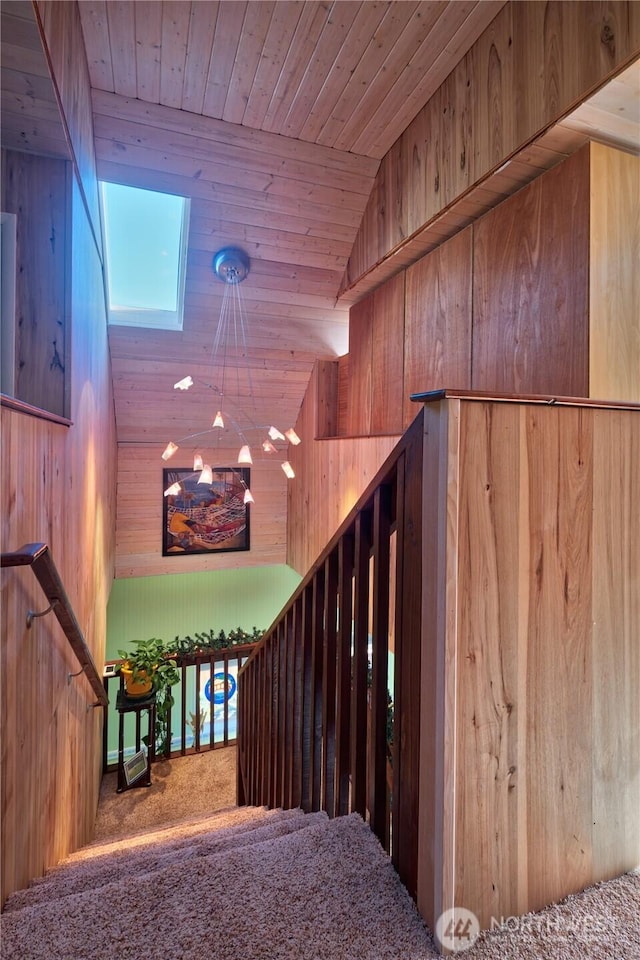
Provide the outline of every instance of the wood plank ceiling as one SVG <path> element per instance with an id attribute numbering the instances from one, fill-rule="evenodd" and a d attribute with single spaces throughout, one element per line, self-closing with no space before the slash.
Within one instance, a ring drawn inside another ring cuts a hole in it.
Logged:
<path id="1" fill-rule="evenodd" d="M 228 244 L 239 245 L 251 258 L 251 271 L 242 286 L 249 324 L 247 357 L 256 404 L 281 426 L 294 424 L 314 359 L 338 356 L 347 350 L 348 306 L 336 304 L 338 289 L 381 157 L 501 7 L 504 0 L 485 2 L 289 2 L 85 2 L 79 4 L 93 91 L 95 135 L 99 175 L 105 179 L 184 194 L 192 198 L 185 322 L 181 335 L 119 328 L 110 332 L 119 441 L 166 441 L 168 421 L 172 436 L 192 433 L 201 416 L 194 390 L 178 399 L 171 385 L 187 372 L 219 383 L 219 369 L 210 371 L 210 352 L 224 289 L 211 270 L 213 253 Z M 246 377 L 240 376 L 240 393 L 246 391 Z"/>
<path id="2" fill-rule="evenodd" d="M 314 359 L 338 356 L 347 350 L 348 305 L 336 302 L 347 260 L 382 156 L 502 7 L 505 0 L 453 0 L 446 2 L 321 0 L 128 2 L 83 0 L 79 5 L 93 95 L 95 140 L 100 178 L 182 194 L 191 198 L 185 321 L 182 333 L 121 327 L 109 330 L 119 442 L 161 444 L 202 427 L 202 400 L 192 391 L 178 395 L 172 384 L 187 373 L 216 381 L 210 354 L 224 288 L 211 269 L 213 253 L 230 244 L 242 247 L 251 258 L 251 271 L 241 287 L 249 319 L 249 342 L 238 363 L 249 363 L 255 401 L 270 420 L 286 425 L 295 421 Z M 2 0 L 3 145 L 38 152 L 64 151 L 42 56 L 38 57 L 31 3 Z M 246 392 L 246 378 L 240 378 L 240 392 Z"/>

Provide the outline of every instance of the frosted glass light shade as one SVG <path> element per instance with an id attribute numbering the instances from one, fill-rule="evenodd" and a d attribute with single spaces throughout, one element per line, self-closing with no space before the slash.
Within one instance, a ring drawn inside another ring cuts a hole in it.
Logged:
<path id="1" fill-rule="evenodd" d="M 243 500 L 244 504 L 253 503 L 255 502 L 253 497 L 249 489 L 250 488 L 246 488 Z"/>
<path id="2" fill-rule="evenodd" d="M 248 445 L 243 445 L 239 451 L 238 460 L 238 464 L 252 464 L 253 462 L 251 455 L 250 450 Z"/>
<path id="3" fill-rule="evenodd" d="M 179 482 L 175 482 L 168 487 L 164 492 L 164 496 L 176 495 L 180 492 L 181 486 Z"/>
<path id="4" fill-rule="evenodd" d="M 170 441 L 167 445 L 162 455 L 162 459 L 166 461 L 170 459 L 175 453 L 178 449 L 178 445 Z"/>
<path id="5" fill-rule="evenodd" d="M 211 484 L 213 481 L 213 475 L 211 465 L 205 464 L 203 468 L 200 476 L 197 482 L 199 484 Z"/>
<path id="6" fill-rule="evenodd" d="M 301 443 L 300 437 L 298 436 L 293 428 L 289 428 L 289 429 L 285 431 L 285 436 L 292 445 L 297 445 Z"/>
<path id="7" fill-rule="evenodd" d="M 263 442 L 262 447 L 264 452 L 268 453 L 272 453 L 276 452 L 276 448 L 272 442 L 268 439 Z"/>
<path id="8" fill-rule="evenodd" d="M 275 426 L 271 426 L 268 431 L 269 437 L 273 440 L 285 440 L 285 437 Z"/>
<path id="9" fill-rule="evenodd" d="M 189 375 L 174 384 L 174 389 L 186 390 L 193 385 L 193 378 Z"/>
<path id="10" fill-rule="evenodd" d="M 212 427 L 224 428 L 224 422 L 223 417 L 221 411 L 217 411 L 216 415 L 212 424 Z"/>
<path id="11" fill-rule="evenodd" d="M 194 454 L 194 459 L 193 468 L 194 472 L 198 471 L 202 471 L 204 465 L 202 456 L 198 453 Z"/>
<path id="12" fill-rule="evenodd" d="M 291 479 L 295 477 L 295 473 L 291 465 L 288 461 L 284 461 L 281 465 L 282 469 L 287 477 Z"/>

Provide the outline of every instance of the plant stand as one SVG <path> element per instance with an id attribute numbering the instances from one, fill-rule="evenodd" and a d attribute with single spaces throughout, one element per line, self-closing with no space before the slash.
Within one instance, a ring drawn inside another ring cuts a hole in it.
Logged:
<path id="1" fill-rule="evenodd" d="M 155 756 L 155 728 L 156 696 L 155 692 L 144 697 L 136 698 L 129 698 L 123 690 L 119 690 L 116 699 L 116 709 L 119 715 L 118 758 L 118 775 L 117 792 L 119 793 L 132 788 L 151 785 L 151 764 Z M 124 749 L 124 718 L 126 713 L 134 713 L 136 717 L 136 733 L 135 748 L 137 753 L 141 747 L 141 715 L 145 710 L 148 714 L 148 753 L 145 772 L 129 783 L 125 772 Z"/>

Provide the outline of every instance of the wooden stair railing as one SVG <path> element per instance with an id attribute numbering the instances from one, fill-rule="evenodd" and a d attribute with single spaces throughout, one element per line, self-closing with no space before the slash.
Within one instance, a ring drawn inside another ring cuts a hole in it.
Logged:
<path id="1" fill-rule="evenodd" d="M 365 818 L 389 853 L 406 888 L 416 895 L 420 684 L 421 560 L 423 415 L 421 411 L 289 601 L 239 672 L 238 751 L 238 803 L 323 810 L 333 817 L 355 811 Z M 392 755 L 391 790 L 388 784 L 388 761 Z M 390 725 L 389 689 L 392 700 L 393 721 Z M 393 653 L 393 681 L 388 670 Z M 387 727 L 392 726 L 392 750 Z"/>
<path id="2" fill-rule="evenodd" d="M 1 554 L 1 567 L 27 566 L 31 567 L 50 604 L 49 608 L 41 613 L 27 612 L 27 625 L 30 626 L 33 619 L 53 611 L 79 663 L 97 699 L 95 706 L 108 706 L 108 700 L 103 684 L 71 606 L 50 551 L 47 544 L 37 543 L 23 545 L 18 551 Z"/>
<path id="3" fill-rule="evenodd" d="M 254 649 L 255 642 L 227 647 L 175 655 L 180 674 L 180 682 L 170 689 L 176 705 L 168 711 L 166 722 L 169 735 L 162 750 L 157 743 L 153 756 L 157 762 L 229 746 L 235 744 L 235 697 L 228 693 L 235 674 Z M 119 670 L 122 661 L 109 661 L 107 665 L 112 668 L 104 677 L 103 682 L 112 705 L 105 715 L 103 755 L 103 774 L 117 769 L 117 751 L 115 734 L 119 721 L 115 706 L 117 690 L 124 689 L 124 682 Z M 204 677 L 213 678 L 217 674 L 223 674 L 224 700 L 222 704 L 210 703 L 208 721 L 201 707 L 201 695 Z M 124 751 L 138 752 L 141 744 L 141 731 L 138 717 L 134 730 L 125 729 Z"/>

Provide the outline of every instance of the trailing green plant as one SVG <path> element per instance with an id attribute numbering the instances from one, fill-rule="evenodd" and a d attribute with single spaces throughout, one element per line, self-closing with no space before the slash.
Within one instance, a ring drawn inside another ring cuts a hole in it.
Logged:
<path id="1" fill-rule="evenodd" d="M 118 650 L 119 656 L 127 662 L 133 673 L 133 680 L 138 681 L 145 676 L 151 680 L 152 686 L 152 691 L 156 692 L 162 688 L 174 685 L 180 680 L 180 674 L 177 668 L 176 660 L 171 657 L 172 650 L 162 640 L 156 637 L 145 640 L 134 641 L 132 650 Z"/>
<path id="2" fill-rule="evenodd" d="M 169 717 L 171 708 L 175 702 L 170 688 L 182 679 L 176 660 L 172 655 L 174 651 L 173 645 L 167 645 L 163 640 L 154 637 L 147 640 L 134 641 L 132 650 L 118 650 L 119 656 L 128 663 L 133 673 L 134 681 L 141 679 L 141 675 L 151 678 L 152 690 L 156 695 L 155 716 L 155 750 L 157 754 L 165 754 L 171 739 L 171 731 L 169 727 Z M 144 736 L 143 741 L 149 748 L 149 736 Z"/>

